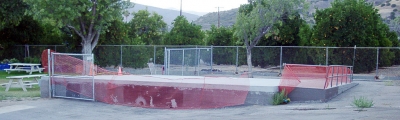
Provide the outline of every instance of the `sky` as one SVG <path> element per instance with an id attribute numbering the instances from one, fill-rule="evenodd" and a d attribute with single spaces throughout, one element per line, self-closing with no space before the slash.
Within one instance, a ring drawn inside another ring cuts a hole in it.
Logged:
<path id="1" fill-rule="evenodd" d="M 215 12 L 219 11 L 217 7 L 220 7 L 220 11 L 229 10 L 231 9 L 240 7 L 241 4 L 243 4 L 247 3 L 247 0 L 182 0 L 182 10 L 185 11 L 191 11 L 205 13 L 211 12 Z M 181 0 L 129 0 L 132 2 L 145 5 L 162 8 L 167 9 L 171 9 L 180 10 L 180 8 Z"/>

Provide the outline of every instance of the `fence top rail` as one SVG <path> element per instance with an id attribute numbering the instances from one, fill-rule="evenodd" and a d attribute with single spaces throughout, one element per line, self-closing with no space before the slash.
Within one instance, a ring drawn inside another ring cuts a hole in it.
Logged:
<path id="1" fill-rule="evenodd" d="M 337 67 L 352 67 L 354 66 L 341 65 L 330 65 L 328 66 Z"/>
<path id="2" fill-rule="evenodd" d="M 213 48 L 166 48 L 166 50 L 208 50 Z"/>
<path id="3" fill-rule="evenodd" d="M 261 47 L 261 48 L 265 47 L 274 48 L 310 48 L 339 48 L 360 49 L 375 49 L 379 48 L 386 49 L 400 49 L 400 47 L 341 47 L 323 46 L 254 46 L 257 48 Z M 96 45 L 99 46 L 112 46 L 119 47 L 123 46 L 128 47 L 130 46 L 135 47 L 141 46 L 146 47 L 187 47 L 185 48 L 192 47 L 205 47 L 209 48 L 218 47 L 235 47 L 244 48 L 247 46 L 216 46 L 194 45 Z M 52 47 L 57 46 L 66 46 L 64 45 L 14 45 L 17 46 L 41 46 L 45 47 L 50 46 Z"/>
<path id="4" fill-rule="evenodd" d="M 17 46 L 37 46 L 44 47 L 48 47 L 61 46 L 66 46 L 64 45 L 14 45 Z"/>
<path id="5" fill-rule="evenodd" d="M 316 65 L 302 64 L 285 64 L 285 65 L 300 66 L 309 66 L 324 67 L 349 67 L 350 68 L 354 66 L 340 65 Z"/>
<path id="6" fill-rule="evenodd" d="M 52 53 L 50 54 L 59 55 L 66 55 L 79 56 L 83 56 L 81 55 L 86 56 L 90 56 L 93 54 L 84 54 L 70 53 Z"/>
<path id="7" fill-rule="evenodd" d="M 302 64 L 285 64 L 283 65 L 296 66 L 309 66 L 322 67 L 327 67 L 329 66 L 323 65 L 316 65 Z"/>

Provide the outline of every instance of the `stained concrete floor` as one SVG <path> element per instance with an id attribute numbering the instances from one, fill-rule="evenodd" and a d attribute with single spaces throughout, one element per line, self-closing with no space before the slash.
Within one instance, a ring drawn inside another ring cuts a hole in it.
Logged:
<path id="1" fill-rule="evenodd" d="M 368 120 L 400 119 L 400 81 L 389 82 L 387 81 L 356 81 L 359 85 L 343 93 L 326 103 L 290 103 L 285 105 L 273 106 L 239 106 L 215 109 L 186 110 L 152 109 L 105 104 L 106 103 L 64 99 L 46 99 L 15 101 L 4 101 L 0 102 L 0 120 L 23 120 L 27 119 L 36 120 L 51 120 L 58 119 L 67 120 L 71 119 L 78 120 L 132 120 L 130 119 L 139 120 L 170 119 L 280 119 L 329 120 L 336 120 L 338 119 L 351 120 L 355 119 Z M 368 108 L 361 110 L 351 105 L 354 99 L 363 96 L 373 100 L 375 104 L 372 108 Z"/>

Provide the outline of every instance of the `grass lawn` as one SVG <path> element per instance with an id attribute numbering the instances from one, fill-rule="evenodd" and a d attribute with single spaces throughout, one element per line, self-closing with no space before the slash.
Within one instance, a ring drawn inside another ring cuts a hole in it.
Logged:
<path id="1" fill-rule="evenodd" d="M 22 98 L 29 97 L 40 97 L 40 89 L 39 85 L 35 85 L 31 88 L 26 88 L 27 90 L 27 92 L 25 92 L 21 89 L 23 88 L 10 88 L 6 93 L 5 89 L 7 88 L 0 86 L 0 101 L 3 100 L 11 99 L 22 100 Z M 5 83 L 6 83 L 10 80 L 5 77 L 12 76 L 25 75 L 29 75 L 29 73 L 23 72 L 12 72 L 9 74 L 6 72 L 2 70 L 0 70 L 0 84 Z M 31 81 L 34 79 L 32 78 L 26 78 L 28 79 L 23 79 L 23 81 Z M 48 74 L 46 73 L 42 73 L 35 72 L 31 74 Z M 12 82 L 16 82 L 15 80 Z"/>

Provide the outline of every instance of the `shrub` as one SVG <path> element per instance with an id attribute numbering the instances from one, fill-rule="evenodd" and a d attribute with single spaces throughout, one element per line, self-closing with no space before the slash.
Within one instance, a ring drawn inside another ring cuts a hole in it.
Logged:
<path id="1" fill-rule="evenodd" d="M 384 7 L 385 5 L 386 4 L 381 4 L 381 7 Z"/>
<path id="2" fill-rule="evenodd" d="M 392 8 L 396 7 L 396 4 L 392 4 L 391 6 Z"/>
<path id="3" fill-rule="evenodd" d="M 397 12 L 399 10 L 397 9 L 393 9 L 393 12 Z"/>
<path id="4" fill-rule="evenodd" d="M 357 98 L 354 98 L 353 102 L 353 106 L 354 105 L 359 108 L 369 108 L 373 106 L 374 105 L 373 100 L 369 100 L 365 97 L 361 97 Z"/>
<path id="5" fill-rule="evenodd" d="M 390 6 L 391 4 L 390 3 L 386 3 L 386 6 Z"/>
<path id="6" fill-rule="evenodd" d="M 21 61 L 17 60 L 19 59 L 13 58 L 9 60 L 9 63 L 19 63 Z"/>
<path id="7" fill-rule="evenodd" d="M 279 92 L 274 94 L 272 104 L 275 105 L 285 104 L 290 102 L 290 99 L 286 97 L 288 96 L 286 95 L 285 94 L 285 89 L 283 89 L 283 90 Z"/>
<path id="8" fill-rule="evenodd" d="M 40 63 L 40 59 L 36 57 L 26 57 L 25 59 L 24 57 L 24 62 L 27 63 Z"/>
<path id="9" fill-rule="evenodd" d="M 5 59 L 1 61 L 2 64 L 6 64 L 10 63 L 9 59 Z"/>

